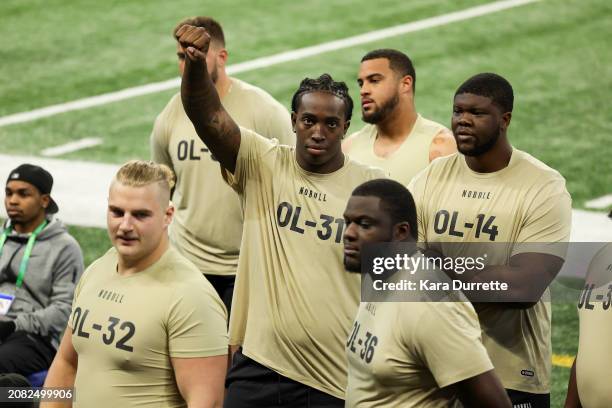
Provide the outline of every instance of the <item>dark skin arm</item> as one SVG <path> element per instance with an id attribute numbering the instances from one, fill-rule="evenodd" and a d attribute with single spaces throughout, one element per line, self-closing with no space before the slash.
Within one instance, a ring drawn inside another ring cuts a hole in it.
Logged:
<path id="1" fill-rule="evenodd" d="M 460 400 L 465 407 L 476 408 L 511 408 L 511 402 L 506 392 L 496 374 L 492 370 L 456 383 Z"/>
<path id="2" fill-rule="evenodd" d="M 577 388 L 576 375 L 576 361 L 575 359 L 571 369 L 570 376 L 568 384 L 568 388 L 564 408 L 582 408 Z"/>
<path id="3" fill-rule="evenodd" d="M 223 107 L 216 89 L 207 70 L 206 56 L 210 43 L 210 36 L 204 28 L 184 25 L 176 33 L 177 40 L 186 51 L 185 69 L 182 77 L 181 90 L 182 102 L 186 113 L 200 138 L 224 168 L 234 173 L 241 139 L 240 129 Z"/>
<path id="4" fill-rule="evenodd" d="M 495 298 L 485 299 L 483 291 L 463 291 L 471 302 L 481 302 L 485 301 L 489 304 L 499 302 L 500 306 L 526 309 L 535 305 L 563 266 L 564 260 L 556 256 L 542 253 L 522 253 L 511 257 L 508 265 L 488 266 L 481 270 L 476 269 L 468 270 L 461 274 L 448 270 L 444 272 L 452 279 L 456 279 L 465 282 L 481 283 L 493 281 L 504 282 L 508 284 L 508 290 L 504 291 L 486 292 Z M 434 257 L 441 257 L 436 252 L 427 250 L 426 255 Z"/>

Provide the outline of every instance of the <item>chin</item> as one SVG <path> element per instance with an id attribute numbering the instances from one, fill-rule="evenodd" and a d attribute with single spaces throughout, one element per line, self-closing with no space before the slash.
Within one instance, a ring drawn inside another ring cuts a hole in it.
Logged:
<path id="1" fill-rule="evenodd" d="M 361 266 L 359 262 L 354 262 L 345 258 L 344 261 L 344 266 L 346 271 L 350 273 L 361 273 Z"/>

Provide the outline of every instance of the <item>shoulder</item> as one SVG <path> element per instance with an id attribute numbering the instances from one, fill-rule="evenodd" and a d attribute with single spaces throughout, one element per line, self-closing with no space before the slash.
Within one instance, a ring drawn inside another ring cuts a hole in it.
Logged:
<path id="1" fill-rule="evenodd" d="M 349 157 L 345 165 L 347 167 L 347 171 L 351 172 L 351 174 L 357 174 L 366 181 L 372 179 L 387 178 L 383 170 L 377 167 L 372 166 L 359 162 Z"/>
<path id="2" fill-rule="evenodd" d="M 238 79 L 231 77 L 230 79 L 232 83 L 232 93 L 234 93 L 242 100 L 246 100 L 251 103 L 256 104 L 258 109 L 267 108 L 279 108 L 285 110 L 285 108 L 273 97 L 267 92 L 261 88 Z"/>
<path id="3" fill-rule="evenodd" d="M 565 184 L 565 179 L 559 172 L 533 156 L 526 152 L 516 149 L 512 153 L 516 155 L 516 165 L 521 168 L 526 172 L 537 176 L 531 178 L 539 183 L 558 182 Z"/>
<path id="4" fill-rule="evenodd" d="M 161 112 L 158 117 L 168 117 L 172 116 L 178 112 L 184 112 L 181 98 L 180 93 L 175 93 L 177 94 L 173 95 L 169 101 Z"/>
<path id="5" fill-rule="evenodd" d="M 434 133 L 438 133 L 442 131 L 446 131 L 450 132 L 450 130 L 445 126 L 439 123 L 429 119 L 425 118 L 419 114 L 418 118 L 419 120 L 419 124 L 422 128 L 430 131 Z"/>
<path id="6" fill-rule="evenodd" d="M 368 145 L 371 137 L 376 135 L 376 129 L 375 125 L 367 124 L 359 130 L 354 132 L 345 139 L 342 144 L 342 148 L 344 152 L 349 153 L 354 149 L 358 149 L 364 146 Z"/>

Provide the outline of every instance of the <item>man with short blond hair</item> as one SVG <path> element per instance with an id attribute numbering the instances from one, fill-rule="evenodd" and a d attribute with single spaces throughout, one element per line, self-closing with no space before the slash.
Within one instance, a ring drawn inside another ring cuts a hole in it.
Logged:
<path id="1" fill-rule="evenodd" d="M 97 406 L 102 400 L 107 406 L 126 407 L 144 406 L 159 407 L 221 407 L 227 362 L 227 321 L 224 306 L 212 287 L 196 268 L 169 245 L 167 230 L 175 210 L 169 200 L 174 181 L 172 172 L 167 166 L 145 161 L 130 161 L 120 168 L 110 186 L 107 219 L 108 231 L 113 247 L 90 266 L 77 286 L 71 318 L 58 353 L 50 370 L 45 387 L 76 387 L 80 406 Z"/>

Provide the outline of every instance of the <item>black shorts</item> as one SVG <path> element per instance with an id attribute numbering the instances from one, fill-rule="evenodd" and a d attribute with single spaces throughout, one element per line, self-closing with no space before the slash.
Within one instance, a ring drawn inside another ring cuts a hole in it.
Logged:
<path id="1" fill-rule="evenodd" d="M 240 349 L 234 355 L 231 367 L 226 379 L 226 397 L 224 403 L 224 408 L 258 408 L 262 407 L 271 408 L 344 408 L 344 401 L 328 394 L 288 378 L 283 376 L 251 359 L 243 354 Z"/>
<path id="2" fill-rule="evenodd" d="M 512 403 L 512 408 L 550 408 L 550 394 L 536 394 L 518 391 L 517 390 L 505 389 Z"/>
<path id="3" fill-rule="evenodd" d="M 215 275 L 205 274 L 205 276 L 212 285 L 216 291 L 226 307 L 228 314 L 228 321 L 230 316 L 235 280 L 235 275 L 230 275 L 226 276 L 222 275 Z"/>

